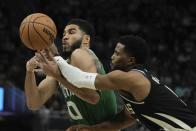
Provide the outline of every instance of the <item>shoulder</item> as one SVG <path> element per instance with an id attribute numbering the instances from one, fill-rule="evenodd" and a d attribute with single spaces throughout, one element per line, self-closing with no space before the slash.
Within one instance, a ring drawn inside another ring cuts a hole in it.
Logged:
<path id="1" fill-rule="evenodd" d="M 82 49 L 77 49 L 75 50 L 74 50 L 71 56 L 71 60 L 72 62 L 76 62 L 76 61 L 80 63 L 86 63 L 86 64 L 90 62 L 93 62 L 93 58 L 86 50 Z"/>
<path id="2" fill-rule="evenodd" d="M 133 81 L 132 82 L 139 84 L 149 85 L 150 83 L 150 82 L 143 72 L 142 72 L 135 70 L 131 70 L 133 71 L 129 71 L 127 74 L 128 77 L 132 79 L 129 79 Z"/>
<path id="3" fill-rule="evenodd" d="M 81 58 L 82 56 L 87 57 L 91 57 L 91 55 L 84 49 L 77 49 L 73 51 L 71 57 L 72 58 Z"/>
<path id="4" fill-rule="evenodd" d="M 90 53 L 86 51 L 88 50 L 82 49 L 78 49 L 74 50 L 71 56 L 71 63 L 72 65 L 77 67 L 84 71 L 91 72 L 97 72 L 97 68 L 95 64 L 95 62 L 93 56 L 89 54 Z"/>
<path id="5" fill-rule="evenodd" d="M 131 71 L 128 73 L 131 79 L 130 80 L 130 84 L 131 82 L 130 86 L 132 89 L 131 92 L 131 93 L 135 99 L 135 100 L 140 101 L 144 100 L 144 99 L 149 95 L 151 87 L 151 83 L 150 81 L 142 72 L 138 71 Z M 135 87 L 133 88 L 131 87 Z"/>

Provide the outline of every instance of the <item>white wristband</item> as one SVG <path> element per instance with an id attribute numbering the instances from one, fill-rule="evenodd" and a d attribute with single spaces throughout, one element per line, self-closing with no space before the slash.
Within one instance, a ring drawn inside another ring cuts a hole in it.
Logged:
<path id="1" fill-rule="evenodd" d="M 96 80 L 97 73 L 88 73 L 81 70 L 80 69 L 73 66 L 67 63 L 66 60 L 64 60 L 61 56 L 57 56 L 53 58 L 55 59 L 58 66 L 63 76 L 71 83 L 75 86 L 77 86 L 79 88 L 87 88 L 91 89 L 96 90 L 95 85 L 95 78 Z"/>

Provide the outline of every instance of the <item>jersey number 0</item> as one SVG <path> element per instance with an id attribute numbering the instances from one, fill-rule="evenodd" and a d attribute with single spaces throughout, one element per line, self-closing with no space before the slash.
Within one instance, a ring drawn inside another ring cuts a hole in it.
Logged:
<path id="1" fill-rule="evenodd" d="M 67 102 L 68 110 L 69 114 L 73 120 L 79 120 L 83 119 L 83 118 L 79 110 L 74 102 L 70 101 Z"/>

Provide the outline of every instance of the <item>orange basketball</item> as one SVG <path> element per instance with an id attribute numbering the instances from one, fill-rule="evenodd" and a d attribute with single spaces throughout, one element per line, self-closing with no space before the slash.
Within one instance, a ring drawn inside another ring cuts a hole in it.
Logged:
<path id="1" fill-rule="evenodd" d="M 44 14 L 40 13 L 35 13 L 25 17 L 20 26 L 20 36 L 21 40 L 25 46 L 29 48 L 29 49 L 36 50 L 40 50 L 44 49 L 53 43 L 55 38 L 56 38 L 57 32 L 56 26 L 52 19 L 48 16 Z"/>

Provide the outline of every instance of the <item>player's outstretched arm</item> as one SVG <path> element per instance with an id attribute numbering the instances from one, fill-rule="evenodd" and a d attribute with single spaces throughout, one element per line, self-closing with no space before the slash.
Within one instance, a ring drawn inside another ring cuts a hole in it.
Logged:
<path id="1" fill-rule="evenodd" d="M 136 119 L 133 118 L 128 112 L 125 108 L 119 113 L 115 115 L 117 116 L 113 116 L 115 117 L 110 119 L 112 120 L 106 121 L 95 125 L 89 126 L 91 125 L 76 125 L 68 128 L 67 131 L 73 131 L 77 130 L 82 131 L 120 131 L 118 130 L 123 129 L 133 125 L 136 123 Z"/>
<path id="2" fill-rule="evenodd" d="M 96 104 L 99 100 L 100 96 L 96 93 L 95 95 L 95 90 L 84 88 L 78 88 L 72 84 L 67 81 L 64 77 L 59 77 L 57 80 L 67 88 L 71 91 L 74 92 L 75 95 L 81 99 L 91 104 Z"/>
<path id="3" fill-rule="evenodd" d="M 95 90 L 83 88 L 78 88 L 72 84 L 70 83 L 63 77 L 62 76 L 59 70 L 58 66 L 51 55 L 52 54 L 47 54 L 50 52 L 45 52 L 45 54 L 42 52 L 39 53 L 41 54 L 37 54 L 37 57 L 39 57 L 39 61 L 38 66 L 43 70 L 45 74 L 54 78 L 61 83 L 67 88 L 71 91 L 77 96 L 83 100 L 87 102 L 92 104 L 96 104 L 99 100 L 100 96 L 99 95 Z"/>
<path id="4" fill-rule="evenodd" d="M 26 65 L 26 69 L 25 86 L 25 92 L 27 105 L 29 109 L 34 110 L 39 109 L 40 105 L 41 107 L 55 91 L 56 89 L 56 80 L 51 77 L 46 77 L 37 87 L 36 81 L 35 72 L 34 74 L 35 69 L 37 66 L 38 62 L 36 56 L 35 56 L 29 60 Z"/>
<path id="5" fill-rule="evenodd" d="M 139 91 L 146 88 L 146 89 L 150 89 L 145 87 L 150 87 L 150 83 L 149 82 L 142 74 L 135 71 L 128 72 L 124 72 L 119 70 L 113 71 L 105 75 L 101 75 L 96 73 L 90 73 L 82 71 L 79 69 L 68 64 L 62 57 L 58 56 L 59 57 L 55 57 L 56 61 L 61 72 L 64 77 L 71 83 L 79 88 L 87 88 L 97 90 L 97 89 L 102 90 L 124 90 L 130 92 L 135 92 L 135 90 Z"/>

